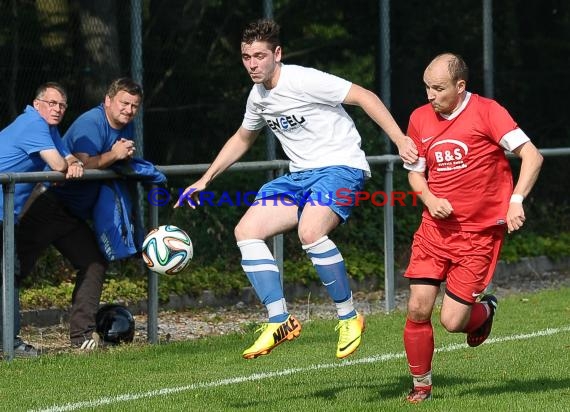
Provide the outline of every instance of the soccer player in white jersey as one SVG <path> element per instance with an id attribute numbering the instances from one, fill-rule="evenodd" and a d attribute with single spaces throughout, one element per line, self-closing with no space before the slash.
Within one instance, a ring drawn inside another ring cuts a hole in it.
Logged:
<path id="1" fill-rule="evenodd" d="M 414 237 L 410 262 L 405 274 L 411 283 L 407 319 L 404 329 L 404 344 L 414 385 L 406 400 L 416 404 L 431 397 L 432 383 L 431 367 L 434 350 L 434 338 L 431 315 L 442 282 L 447 282 L 439 320 L 448 332 L 466 333 L 468 346 L 475 347 L 483 343 L 489 336 L 497 304 L 496 296 L 484 293 L 492 278 L 506 230 L 510 232 L 520 229 L 526 221 L 522 202 L 536 182 L 542 163 L 542 156 L 506 110 L 495 101 L 466 91 L 468 68 L 463 59 L 455 54 L 445 53 L 435 57 L 425 70 L 423 78 L 429 103 L 418 108 L 411 115 L 407 132 L 417 145 L 420 157 L 414 164 L 404 166 L 409 172 L 409 182 L 424 204 L 422 221 Z M 513 176 L 504 150 L 509 150 L 522 159 L 518 180 L 513 190 Z"/>
<path id="2" fill-rule="evenodd" d="M 370 168 L 360 147 L 361 138 L 352 121 L 341 104 L 358 105 L 382 128 L 396 145 L 402 159 L 409 164 L 417 159 L 417 150 L 411 139 L 404 135 L 387 109 L 376 94 L 341 78 L 310 68 L 283 64 L 278 25 L 273 20 L 260 20 L 247 26 L 242 35 L 241 50 L 242 62 L 254 84 L 248 97 L 243 122 L 234 135 L 230 137 L 204 175 L 185 190 L 175 207 L 188 203 L 193 208 L 199 201 L 199 195 L 216 177 L 244 155 L 266 125 L 271 128 L 291 161 L 289 173 L 266 184 L 259 190 L 256 200 L 242 218 L 235 229 L 235 235 L 242 257 L 242 266 L 258 297 L 268 310 L 268 322 L 260 328 L 261 334 L 252 346 L 246 349 L 242 355 L 246 360 L 269 354 L 279 343 L 296 338 L 301 333 L 301 323 L 288 312 L 277 264 L 265 242 L 270 237 L 296 228 L 302 245 L 336 306 L 339 322 L 337 328 L 339 335 L 336 356 L 342 359 L 354 352 L 360 344 L 365 325 L 364 316 L 356 312 L 343 258 L 333 241 L 327 235 L 350 216 L 351 209 L 350 202 L 337 203 L 334 194 L 340 189 L 354 193 L 363 189 L 365 180 L 370 176 Z"/>

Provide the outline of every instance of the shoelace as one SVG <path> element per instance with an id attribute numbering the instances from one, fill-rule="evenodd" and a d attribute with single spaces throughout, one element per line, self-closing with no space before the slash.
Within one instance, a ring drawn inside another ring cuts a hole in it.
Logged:
<path id="1" fill-rule="evenodd" d="M 336 331 L 340 330 L 339 334 L 340 336 L 339 341 L 345 341 L 347 338 L 346 334 L 347 336 L 349 329 L 349 323 L 350 319 L 346 319 L 348 320 L 343 320 L 339 321 L 339 322 L 335 328 L 335 332 Z"/>
<path id="2" fill-rule="evenodd" d="M 264 330 L 268 327 L 268 323 L 265 323 L 263 324 L 259 327 L 256 329 L 254 333 L 263 333 Z"/>

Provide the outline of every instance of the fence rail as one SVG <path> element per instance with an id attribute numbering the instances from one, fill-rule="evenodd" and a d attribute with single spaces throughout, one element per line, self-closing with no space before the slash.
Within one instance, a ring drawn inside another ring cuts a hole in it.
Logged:
<path id="1" fill-rule="evenodd" d="M 13 340 L 14 330 L 14 187 L 19 183 L 65 181 L 64 173 L 54 172 L 28 172 L 26 173 L 0 173 L 0 182 L 3 188 L 4 204 L 3 241 L 2 284 L 2 344 L 5 360 L 12 360 L 14 356 Z M 394 268 L 394 236 L 393 205 L 388 201 L 383 209 L 384 215 L 385 308 L 388 313 L 395 308 Z M 148 316 L 147 326 L 149 343 L 158 343 L 158 274 L 148 271 Z M 236 163 L 229 168 L 227 172 L 253 171 L 272 171 L 279 175 L 288 169 L 289 162 L 284 160 L 272 160 Z M 401 163 L 399 156 L 393 155 L 368 156 L 367 159 L 371 166 L 385 165 L 385 193 L 391 193 L 393 189 L 393 179 L 394 165 Z M 210 164 L 189 165 L 156 166 L 167 176 L 185 176 L 203 173 Z M 86 170 L 82 180 L 103 180 L 125 177 L 109 170 Z M 273 238 L 273 248 L 281 273 L 283 266 L 283 237 L 280 235 Z M 570 148 L 541 149 L 540 151 L 544 157 L 566 156 L 570 155 Z M 158 206 L 149 205 L 149 227 L 158 226 Z M 509 152 L 508 157 L 514 157 Z"/>

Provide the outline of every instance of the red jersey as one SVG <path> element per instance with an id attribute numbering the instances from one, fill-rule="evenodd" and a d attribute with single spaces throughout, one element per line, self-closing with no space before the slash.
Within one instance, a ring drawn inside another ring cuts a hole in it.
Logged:
<path id="1" fill-rule="evenodd" d="M 507 111 L 495 101 L 475 94 L 468 94 L 469 99 L 461 110 L 446 119 L 434 111 L 430 103 L 420 107 L 411 114 L 407 132 L 418 148 L 420 158 L 425 157 L 428 187 L 435 196 L 448 199 L 453 208 L 453 213 L 446 219 L 434 219 L 424 207 L 423 220 L 427 223 L 455 230 L 468 231 L 478 231 L 506 224 L 506 216 L 513 187 L 512 173 L 503 148 L 499 144 L 501 137 L 519 127 Z"/>

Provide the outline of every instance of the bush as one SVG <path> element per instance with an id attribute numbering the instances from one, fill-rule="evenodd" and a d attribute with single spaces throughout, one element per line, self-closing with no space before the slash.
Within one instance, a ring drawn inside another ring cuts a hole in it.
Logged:
<path id="1" fill-rule="evenodd" d="M 556 260 L 570 255 L 570 232 L 560 233 L 556 238 L 538 235 L 533 233 L 516 232 L 507 236 L 501 252 L 501 259 L 507 262 L 514 262 L 518 260 L 522 257 L 526 257 L 547 256 L 552 259 Z"/>
<path id="2" fill-rule="evenodd" d="M 159 276 L 159 298 L 162 303 L 168 301 L 170 294 L 197 296 L 204 290 L 208 289 L 221 296 L 250 285 L 239 264 L 239 259 L 233 262 L 228 261 L 220 257 L 206 266 L 193 261 L 185 271 L 173 276 Z M 532 233 L 517 232 L 508 236 L 501 252 L 501 259 L 511 263 L 523 257 L 547 256 L 552 259 L 558 259 L 570 255 L 570 232 L 559 234 L 556 238 L 543 236 Z M 137 302 L 147 298 L 147 276 L 142 272 L 139 258 L 113 264 L 106 280 L 102 298 L 103 302 Z M 32 285 L 22 288 L 21 295 L 22 310 L 43 307 L 66 308 L 70 305 L 73 286 L 72 270 L 64 265 L 65 276 L 57 275 L 50 277 L 45 276 L 38 285 Z M 379 245 L 375 250 L 364 250 L 357 246 L 351 245 L 341 248 L 349 275 L 357 281 L 377 276 L 381 285 L 384 275 L 384 255 Z M 304 254 L 284 260 L 284 282 L 306 284 L 320 280 L 310 261 Z M 50 259 L 56 259 L 50 252 Z M 404 269 L 405 265 L 395 266 Z"/>
<path id="3" fill-rule="evenodd" d="M 206 288 L 220 295 L 241 289 L 249 283 L 240 266 L 241 255 L 234 241 L 233 228 L 247 209 L 246 205 L 213 204 L 193 209 L 164 207 L 159 210 L 159 224 L 175 224 L 188 232 L 194 244 L 195 256 L 187 270 L 175 276 L 161 276 L 159 284 L 159 297 L 164 302 L 171 293 L 197 296 Z M 507 235 L 500 258 L 511 263 L 523 257 L 544 255 L 554 259 L 570 255 L 570 206 L 562 202 L 555 206 L 537 191 L 536 197 L 529 197 L 525 202 L 527 221 L 523 230 Z M 357 280 L 376 276 L 381 280 L 384 276 L 384 208 L 365 203 L 354 208 L 351 218 L 332 233 L 330 237 L 336 243 L 344 257 L 349 275 Z M 33 274 L 22 283 L 23 306 L 69 306 L 75 271 L 67 265 L 56 250 L 51 248 L 40 260 Z M 104 292 L 104 301 L 131 301 L 146 298 L 147 277 L 140 259 L 132 259 L 111 264 Z M 409 259 L 411 240 L 421 218 L 422 206 L 409 204 L 394 207 L 394 241 L 395 267 L 401 270 L 405 268 Z M 318 280 L 318 276 L 300 245 L 297 234 L 293 231 L 284 235 L 284 282 L 307 284 Z M 211 188 L 214 199 L 220 199 L 224 188 L 234 194 L 257 190 L 267 179 L 267 171 L 234 174 L 229 173 L 221 176 Z M 384 175 L 382 167 L 375 166 L 372 178 L 367 181 L 365 190 L 376 191 L 384 189 Z M 405 173 L 393 173 L 394 191 L 407 191 L 409 187 Z M 185 187 L 190 183 L 187 178 L 171 178 L 169 182 L 173 199 L 178 197 L 177 187 Z"/>

